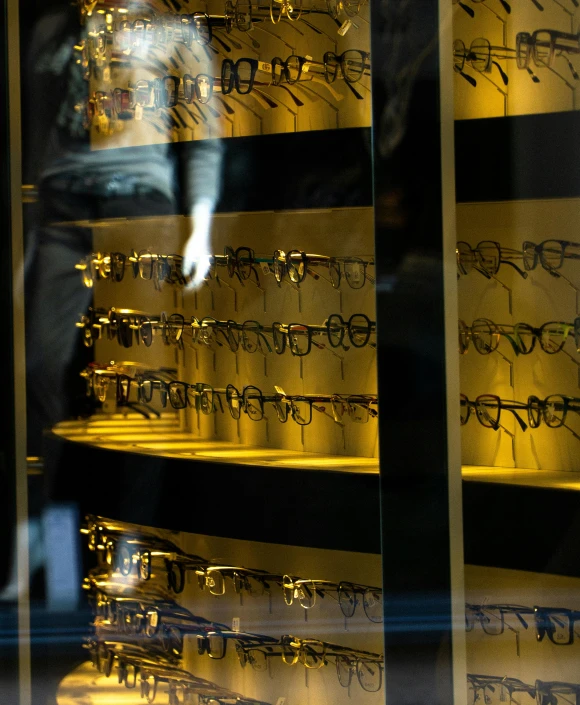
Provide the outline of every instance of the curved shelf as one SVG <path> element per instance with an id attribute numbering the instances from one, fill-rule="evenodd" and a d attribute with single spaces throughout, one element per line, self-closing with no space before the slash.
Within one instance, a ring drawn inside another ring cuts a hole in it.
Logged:
<path id="1" fill-rule="evenodd" d="M 76 502 L 81 513 L 91 513 L 133 523 L 196 533 L 274 543 L 380 554 L 380 503 L 378 459 L 328 455 L 239 445 L 231 442 L 200 439 L 182 430 L 177 416 L 163 416 L 158 419 L 144 419 L 136 414 L 113 414 L 57 424 L 46 440 L 45 469 L 52 501 Z"/>

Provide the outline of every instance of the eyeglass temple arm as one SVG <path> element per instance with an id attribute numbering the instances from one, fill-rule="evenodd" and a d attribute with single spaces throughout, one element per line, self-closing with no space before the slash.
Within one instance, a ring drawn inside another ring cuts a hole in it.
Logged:
<path id="1" fill-rule="evenodd" d="M 472 77 L 463 71 L 456 68 L 456 72 L 460 75 L 469 83 L 474 87 L 476 87 L 477 83 L 476 79 Z"/>

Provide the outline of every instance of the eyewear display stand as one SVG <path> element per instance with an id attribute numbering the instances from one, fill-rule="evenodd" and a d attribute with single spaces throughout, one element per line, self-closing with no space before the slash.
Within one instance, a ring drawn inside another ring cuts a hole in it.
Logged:
<path id="1" fill-rule="evenodd" d="M 48 224 L 62 239 L 66 272 L 38 269 L 56 279 L 45 300 L 59 296 L 62 308 L 46 307 L 36 352 L 64 320 L 87 362 L 76 370 L 93 412 L 76 419 L 64 418 L 42 430 L 46 503 L 75 507 L 80 527 L 82 606 L 88 613 L 79 660 L 64 659 L 45 677 L 58 653 L 31 645 L 31 703 L 54 691 L 58 705 L 68 705 L 76 687 L 95 705 L 117 696 L 112 682 L 148 702 L 295 705 L 306 702 L 465 703 L 466 686 L 459 425 L 456 420 L 456 354 L 449 342 L 456 312 L 452 114 L 439 108 L 452 83 L 450 23 L 440 20 L 437 2 L 424 4 L 420 18 L 411 8 L 349 2 L 298 9 L 287 4 L 211 3 L 205 9 L 168 0 L 140 5 L 79 1 L 80 42 L 74 46 L 75 67 L 85 94 L 70 113 L 89 139 L 82 174 L 56 174 L 47 184 L 73 201 L 74 214 L 61 211 Z M 202 252 L 211 263 L 200 287 L 188 287 L 179 266 L 210 210 L 210 228 Z M 30 321 L 42 296 L 29 275 Z M 65 247 L 76 236 L 85 238 L 83 246 Z M 21 688 L 26 705 L 28 681 L 24 671 Z"/>
<path id="2" fill-rule="evenodd" d="M 513 701 L 564 702 L 577 698 L 578 679 L 575 667 L 576 632 L 565 614 L 577 609 L 580 583 L 576 548 L 579 499 L 578 418 L 573 399 L 578 398 L 578 344 L 567 334 L 577 315 L 578 267 L 574 257 L 579 203 L 576 151 L 567 138 L 578 126 L 576 52 L 577 9 L 573 3 L 524 3 L 508 12 L 499 4 L 491 5 L 472 3 L 473 18 L 456 5 L 454 9 L 454 37 L 473 47 L 462 70 L 478 82 L 475 87 L 455 72 L 455 140 L 457 191 L 458 317 L 468 324 L 469 349 L 460 356 L 461 391 L 471 401 L 482 395 L 495 395 L 497 402 L 483 396 L 462 429 L 465 571 L 466 601 L 484 606 L 479 624 L 472 625 L 466 612 L 467 664 L 470 699 L 484 696 L 487 702 Z M 474 153 L 484 145 L 487 152 L 483 162 L 494 166 L 471 180 Z M 485 65 L 482 37 L 490 41 L 492 63 Z M 506 111 L 500 92 L 477 73 L 483 67 L 482 77 L 491 79 L 507 94 Z M 538 516 L 558 516 L 556 522 L 538 522 Z M 465 244 L 481 253 L 465 257 Z M 553 620 L 543 608 L 554 608 Z M 499 402 L 501 416 L 493 416 Z M 504 86 L 501 71 L 509 80 Z M 498 244 L 499 255 L 491 254 Z"/>

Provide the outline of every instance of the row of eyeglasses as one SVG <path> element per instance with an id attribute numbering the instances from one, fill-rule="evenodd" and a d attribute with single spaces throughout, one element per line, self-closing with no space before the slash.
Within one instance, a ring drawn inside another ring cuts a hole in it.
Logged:
<path id="1" fill-rule="evenodd" d="M 309 354 L 313 348 L 333 353 L 336 348 L 347 352 L 351 347 L 360 348 L 367 346 L 376 349 L 376 344 L 370 337 L 376 335 L 376 323 L 363 313 L 354 313 L 346 320 L 338 313 L 331 314 L 320 326 L 296 322 L 290 323 L 274 322 L 268 326 L 254 320 L 239 322 L 232 320 L 218 320 L 212 317 L 197 318 L 193 315 L 187 324 L 183 315 L 178 313 L 168 315 L 164 312 L 157 316 L 144 314 L 130 309 L 100 309 L 91 307 L 75 325 L 83 330 L 83 341 L 87 347 L 92 347 L 95 341 L 105 337 L 109 340 L 116 340 L 123 348 L 130 348 L 133 344 L 151 346 L 155 336 L 161 337 L 164 344 L 183 348 L 184 333 L 190 338 L 190 344 L 210 348 L 225 347 L 235 354 L 241 349 L 248 353 L 258 352 L 265 356 L 273 350 L 281 356 L 288 349 L 293 356 L 303 357 Z"/>
<path id="2" fill-rule="evenodd" d="M 314 61 L 303 56 L 292 54 L 285 59 L 274 57 L 270 62 L 244 57 L 235 60 L 223 59 L 219 76 L 214 76 L 215 72 L 192 75 L 186 72 L 181 76 L 169 74 L 152 79 L 140 79 L 124 88 L 116 87 L 110 91 L 96 90 L 86 101 L 77 105 L 77 111 L 82 114 L 85 128 L 89 129 L 97 117 L 116 118 L 123 120 L 142 119 L 144 109 L 155 110 L 174 108 L 181 104 L 188 105 L 197 102 L 206 105 L 216 96 L 227 110 L 228 104 L 222 97 L 231 95 L 234 91 L 241 96 L 251 94 L 266 108 L 279 107 L 269 96 L 265 89 L 276 87 L 283 89 L 290 96 L 297 107 L 302 107 L 305 103 L 288 87 L 300 83 L 314 83 L 328 88 L 340 78 L 358 100 L 364 100 L 364 96 L 352 86 L 369 73 L 368 53 L 357 49 L 350 49 L 339 55 L 330 51 L 324 53 L 322 61 Z M 343 99 L 340 94 L 329 88 L 330 95 L 337 101 Z M 263 80 L 257 80 L 258 73 L 263 75 Z"/>
<path id="3" fill-rule="evenodd" d="M 161 0 L 170 12 L 160 12 L 143 2 L 143 9 L 147 11 L 148 18 L 138 18 L 131 22 L 126 19 L 128 8 L 119 8 L 117 16 L 108 4 L 105 11 L 99 11 L 94 15 L 95 0 L 78 0 L 83 18 L 95 17 L 95 21 L 89 21 L 92 36 L 97 38 L 107 33 L 117 32 L 124 36 L 114 39 L 116 49 L 129 52 L 143 45 L 149 45 L 164 48 L 174 43 L 190 46 L 195 42 L 201 45 L 209 44 L 216 31 L 230 34 L 234 28 L 242 32 L 248 32 L 265 22 L 277 24 L 284 18 L 294 22 L 299 20 L 319 35 L 321 30 L 306 20 L 319 16 L 327 16 L 331 18 L 339 34 L 343 35 L 353 26 L 358 26 L 352 21 L 344 28 L 345 18 L 355 18 L 365 4 L 365 0 L 326 0 L 323 7 L 312 5 L 305 7 L 302 0 L 290 3 L 286 0 L 272 0 L 267 4 L 253 4 L 249 0 L 225 1 L 223 15 L 209 15 L 205 12 L 182 13 L 178 7 L 172 7 L 168 0 Z M 95 43 L 101 54 L 105 51 L 101 41 Z"/>
<path id="4" fill-rule="evenodd" d="M 134 689 L 139 687 L 140 695 L 147 703 L 161 702 L 157 695 L 164 689 L 168 697 L 168 705 L 262 705 L 271 705 L 267 702 L 247 697 L 208 680 L 199 677 L 164 658 L 150 646 L 148 648 L 128 643 L 126 639 L 118 641 L 107 641 L 104 637 L 94 636 L 87 639 L 83 646 L 88 650 L 93 664 L 100 673 L 108 677 L 116 670 L 118 682 L 128 689 Z"/>
<path id="5" fill-rule="evenodd" d="M 456 256 L 458 275 L 467 275 L 473 270 L 477 271 L 487 278 L 491 278 L 496 275 L 502 264 L 509 265 L 525 280 L 528 276 L 528 272 L 535 270 L 539 264 L 554 277 L 562 276 L 557 270 L 561 269 L 565 262 L 572 260 L 580 260 L 580 243 L 563 240 L 550 239 L 537 243 L 527 240 L 523 242 L 521 250 L 503 247 L 496 241 L 481 241 L 474 247 L 464 241 L 458 241 L 456 245 Z M 523 269 L 516 264 L 517 261 L 523 263 Z"/>
<path id="6" fill-rule="evenodd" d="M 373 257 L 358 256 L 342 257 L 311 254 L 301 250 L 275 250 L 272 256 L 258 256 L 252 248 L 242 246 L 235 249 L 225 245 L 223 255 L 212 254 L 209 259 L 208 281 L 222 281 L 219 273 L 223 272 L 243 286 L 246 281 L 260 287 L 259 270 L 265 275 L 271 273 L 279 286 L 285 283 L 297 288 L 309 275 L 315 280 L 322 278 L 338 289 L 344 280 L 351 289 L 361 289 L 367 281 L 374 285 L 375 279 L 367 270 L 375 264 Z M 129 269 L 134 279 L 139 278 L 153 282 L 158 286 L 163 282 L 182 285 L 187 283 L 182 271 L 183 257 L 178 254 L 156 254 L 144 249 L 139 252 L 132 249 L 129 254 L 119 252 L 93 253 L 76 264 L 75 268 L 80 271 L 83 284 L 91 288 L 96 281 L 107 280 L 120 283 L 124 278 L 126 269 Z M 328 278 L 321 274 L 320 269 L 328 269 Z"/>
<path id="7" fill-rule="evenodd" d="M 235 593 L 255 597 L 271 594 L 271 583 L 281 587 L 285 603 L 290 606 L 296 602 L 308 611 L 328 595 L 336 600 L 344 617 L 351 618 L 355 613 L 356 607 L 362 603 L 365 615 L 372 623 L 381 623 L 383 619 L 383 594 L 381 588 L 347 581 L 336 582 L 318 579 L 307 579 L 296 576 L 240 566 L 213 563 L 202 557 L 185 552 L 172 542 L 141 531 L 127 529 L 125 525 L 111 523 L 93 515 L 88 515 L 80 532 L 87 536 L 88 549 L 97 553 L 99 568 L 127 578 L 131 577 L 136 580 L 135 586 L 147 584 L 157 577 L 162 577 L 162 583 L 168 588 L 168 595 L 182 593 L 185 587 L 187 571 L 195 572 L 198 587 L 215 596 L 225 595 L 230 584 Z M 98 586 L 98 570 L 87 583 L 86 589 Z M 162 591 L 157 597 L 168 597 Z"/>
<path id="8" fill-rule="evenodd" d="M 514 633 L 520 628 L 529 629 L 530 616 L 534 621 L 536 641 L 541 642 L 546 638 L 555 645 L 565 646 L 574 644 L 576 626 L 580 619 L 580 611 L 561 607 L 527 606 L 510 604 L 492 603 L 478 604 L 466 603 L 466 631 L 471 632 L 478 623 L 487 635 L 499 635 L 504 633 L 506 628 Z M 508 617 L 517 618 L 517 628 L 512 626 Z"/>
<path id="9" fill-rule="evenodd" d="M 279 575 L 237 566 L 218 565 L 182 551 L 173 542 L 132 530 L 89 516 L 82 532 L 88 535 L 88 547 L 97 552 L 99 566 L 90 570 L 83 584 L 94 610 L 97 641 L 106 646 L 124 642 L 121 655 L 109 652 L 101 646 L 95 660 L 108 676 L 116 656 L 121 659 L 124 654 L 147 651 L 150 658 L 160 658 L 175 665 L 183 654 L 183 636 L 188 633 L 196 638 L 198 654 L 219 660 L 225 657 L 228 641 L 233 640 L 241 666 L 249 664 L 256 671 L 269 670 L 272 657 L 280 658 L 288 665 L 302 664 L 308 669 L 319 669 L 335 659 L 339 683 L 348 688 L 355 673 L 362 688 L 370 692 L 379 690 L 382 683 L 382 655 L 320 640 L 284 635 L 279 639 L 273 637 L 230 630 L 227 625 L 210 621 L 192 613 L 171 598 L 149 590 L 159 571 L 176 593 L 184 589 L 186 570 L 195 571 L 199 588 L 216 596 L 225 594 L 226 581 L 231 581 L 236 593 L 257 596 L 270 592 L 270 584 L 274 582 L 282 586 L 286 603 L 291 605 L 294 594 L 300 595 L 301 603 L 307 609 L 314 605 L 312 599 L 306 597 L 311 589 L 323 597 L 331 591 L 340 591 L 338 600 L 345 618 L 352 615 L 358 603 L 357 595 L 365 595 L 365 612 L 371 621 L 382 622 L 382 590 L 348 582 L 336 584 L 325 581 L 307 581 L 288 575 Z M 128 687 L 134 687 L 135 681 L 131 672 Z"/>
<path id="10" fill-rule="evenodd" d="M 158 376 L 151 372 L 132 376 L 111 371 L 110 366 L 108 370 L 84 369 L 81 374 L 87 380 L 87 394 L 102 402 L 106 400 L 110 386 L 115 385 L 117 402 L 120 406 L 137 404 L 150 405 L 156 392 L 162 407 L 167 408 L 168 403 L 175 411 L 190 408 L 201 414 L 224 413 L 224 400 L 232 419 L 239 420 L 243 414 L 253 421 L 268 420 L 265 409 L 266 404 L 272 404 L 278 421 L 285 424 L 290 418 L 301 427 L 311 424 L 313 410 L 331 418 L 338 426 L 343 426 L 347 420 L 353 423 L 367 423 L 370 418 L 376 419 L 378 415 L 378 397 L 373 394 L 321 394 L 287 395 L 279 386 L 274 394 L 265 394 L 255 385 L 246 385 L 239 391 L 232 383 L 223 388 L 216 388 L 203 382 L 191 383 L 178 380 L 168 381 L 165 375 Z M 131 390 L 135 390 L 136 400 L 131 399 Z"/>
<path id="11" fill-rule="evenodd" d="M 120 684 L 134 689 L 139 681 L 143 696 L 150 702 L 154 702 L 160 683 L 174 683 L 188 694 L 204 694 L 209 700 L 205 702 L 233 705 L 244 705 L 251 703 L 263 705 L 263 701 L 247 698 L 184 671 L 178 667 L 180 655 L 172 660 L 165 657 L 166 647 L 171 649 L 170 632 L 184 631 L 197 637 L 197 655 L 207 654 L 211 659 L 220 660 L 225 657 L 228 641 L 233 641 L 239 664 L 243 667 L 249 664 L 255 671 L 270 671 L 272 659 L 278 660 L 289 666 L 300 664 L 310 670 L 317 670 L 334 662 L 339 683 L 343 688 L 350 688 L 354 676 L 365 692 L 377 692 L 382 688 L 384 668 L 383 655 L 314 638 L 302 638 L 286 634 L 277 639 L 265 635 L 221 629 L 211 630 L 204 619 L 192 614 L 186 615 L 183 608 L 178 608 L 179 612 L 167 611 L 166 617 L 174 623 L 171 627 L 151 630 L 149 620 L 158 618 L 161 610 L 149 611 L 143 602 L 135 600 L 133 606 L 125 606 L 123 633 L 106 617 L 97 616 L 94 623 L 95 637 L 89 640 L 86 647 L 90 650 L 94 665 L 108 677 L 116 665 Z M 190 700 L 171 699 L 171 688 L 169 705 L 179 705 Z"/>
<path id="12" fill-rule="evenodd" d="M 576 439 L 580 440 L 580 436 L 566 423 L 569 411 L 580 415 L 580 398 L 557 394 L 549 395 L 543 399 L 533 395 L 529 396 L 527 402 L 500 399 L 498 395 L 488 394 L 482 394 L 471 400 L 464 394 L 460 394 L 460 422 L 461 426 L 465 426 L 473 413 L 481 425 L 496 431 L 501 428 L 514 440 L 514 434 L 500 423 L 501 411 L 505 410 L 512 414 L 522 431 L 526 431 L 528 426 L 534 429 L 539 428 L 543 421 L 548 428 L 556 428 L 565 427 Z M 523 420 L 518 412 L 527 412 L 528 424 Z"/>
<path id="13" fill-rule="evenodd" d="M 520 322 L 513 324 L 498 324 L 487 318 L 478 318 L 469 326 L 460 318 L 459 323 L 459 354 L 466 354 L 470 348 L 471 342 L 477 352 L 483 355 L 490 354 L 498 349 L 501 339 L 505 338 L 510 344 L 516 355 L 529 355 L 535 348 L 537 343 L 542 351 L 548 354 L 555 354 L 564 350 L 564 346 L 569 338 L 573 340 L 576 352 L 580 352 L 580 317 L 576 317 L 573 322 L 550 321 L 536 327 L 524 322 Z"/>
<path id="14" fill-rule="evenodd" d="M 502 705 L 506 703 L 517 703 L 533 702 L 537 705 L 577 705 L 580 701 L 580 684 L 558 681 L 548 681 L 536 680 L 533 686 L 513 677 L 477 674 L 467 674 L 468 694 L 467 701 L 468 705 L 475 705 L 482 702 L 488 705 Z M 528 694 L 532 700 L 522 700 L 517 694 Z"/>

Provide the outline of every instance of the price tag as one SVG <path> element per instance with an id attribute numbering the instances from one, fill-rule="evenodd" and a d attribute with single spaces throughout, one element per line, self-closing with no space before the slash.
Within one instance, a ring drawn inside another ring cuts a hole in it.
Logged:
<path id="1" fill-rule="evenodd" d="M 285 705 L 286 701 L 286 698 L 284 697 L 279 697 L 276 702 L 276 705 Z"/>
<path id="2" fill-rule="evenodd" d="M 258 70 L 271 74 L 272 72 L 272 64 L 267 62 L 258 61 Z"/>
<path id="3" fill-rule="evenodd" d="M 312 56 L 308 55 L 304 55 L 307 60 L 306 64 L 305 62 L 302 68 L 303 73 L 307 73 L 308 72 L 310 67 L 310 63 L 308 63 L 312 61 Z"/>
<path id="4" fill-rule="evenodd" d="M 108 66 L 103 69 L 103 81 L 108 83 L 111 79 L 111 70 L 109 66 Z"/>
<path id="5" fill-rule="evenodd" d="M 284 390 L 280 386 L 274 385 L 274 388 L 277 393 L 282 395 L 286 396 Z"/>
<path id="6" fill-rule="evenodd" d="M 349 18 L 338 28 L 337 33 L 341 36 L 345 36 L 345 35 L 351 27 L 352 26 L 352 22 Z"/>
<path id="7" fill-rule="evenodd" d="M 232 620 L 232 631 L 237 632 L 241 631 L 240 630 L 240 618 L 235 616 Z"/>
<path id="8" fill-rule="evenodd" d="M 135 107 L 135 120 L 139 120 L 138 121 L 142 120 L 143 116 L 143 106 L 139 104 L 138 103 Z"/>
<path id="9" fill-rule="evenodd" d="M 205 82 L 198 82 L 201 97 L 204 98 L 208 98 L 209 96 L 209 87 L 207 83 Z"/>
<path id="10" fill-rule="evenodd" d="M 105 134 L 108 132 L 109 126 L 109 118 L 104 114 L 98 116 L 98 125 L 99 131 Z"/>
<path id="11" fill-rule="evenodd" d="M 261 269 L 263 274 L 266 275 L 270 274 L 271 272 L 270 268 L 269 263 L 265 262 L 261 262 L 260 265 Z"/>
<path id="12" fill-rule="evenodd" d="M 362 276 L 363 276 L 362 267 L 359 263 L 353 263 L 351 266 L 351 277 L 352 281 L 356 283 L 360 283 Z"/>

